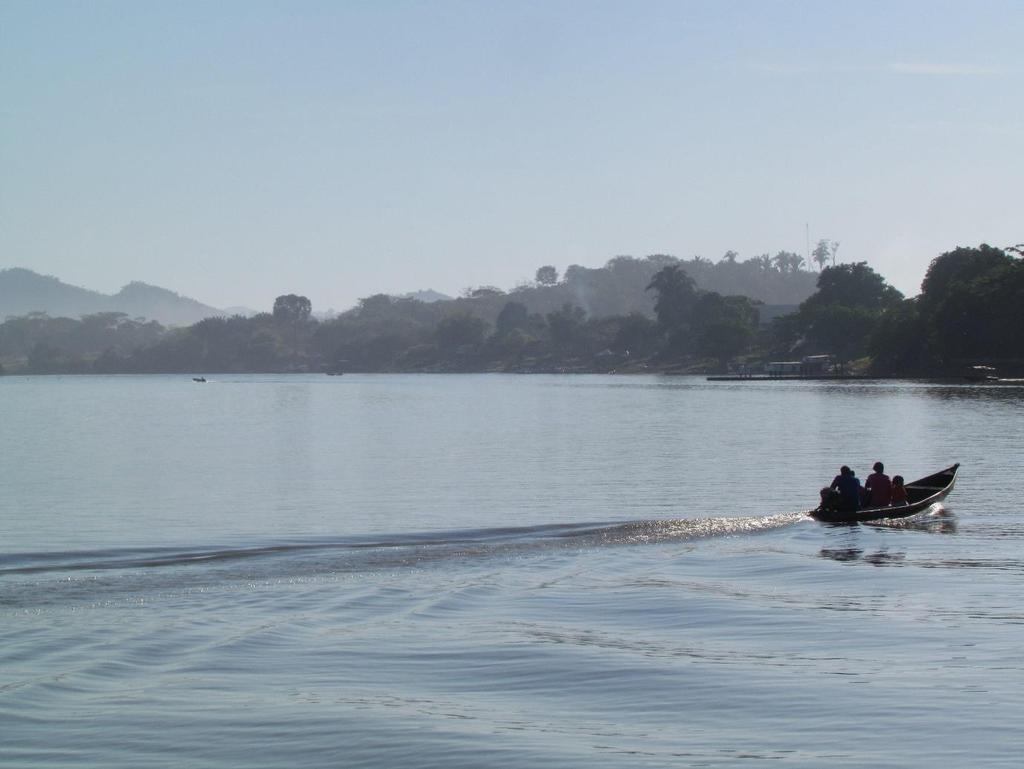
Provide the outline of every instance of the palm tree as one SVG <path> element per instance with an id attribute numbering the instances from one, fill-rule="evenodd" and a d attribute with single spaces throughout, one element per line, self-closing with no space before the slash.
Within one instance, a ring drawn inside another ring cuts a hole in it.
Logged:
<path id="1" fill-rule="evenodd" d="M 656 291 L 655 312 L 659 322 L 666 329 L 676 328 L 687 322 L 693 304 L 697 295 L 695 282 L 680 265 L 670 265 L 658 271 L 652 278 L 646 289 Z"/>
<path id="2" fill-rule="evenodd" d="M 818 266 L 819 271 L 823 269 L 832 254 L 830 242 L 826 239 L 820 239 L 812 253 L 812 259 Z"/>
<path id="3" fill-rule="evenodd" d="M 799 271 L 804 262 L 804 258 L 792 252 L 781 251 L 771 259 L 782 274 Z"/>

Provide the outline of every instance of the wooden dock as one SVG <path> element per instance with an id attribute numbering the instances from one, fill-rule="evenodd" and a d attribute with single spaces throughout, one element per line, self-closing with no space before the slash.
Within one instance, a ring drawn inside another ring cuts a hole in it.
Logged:
<path id="1" fill-rule="evenodd" d="M 779 375 L 775 376 L 767 375 L 721 375 L 707 376 L 706 381 L 754 382 L 771 381 L 841 381 L 878 379 L 880 377 L 873 377 L 853 374 L 839 375 L 830 374 L 828 375 Z"/>

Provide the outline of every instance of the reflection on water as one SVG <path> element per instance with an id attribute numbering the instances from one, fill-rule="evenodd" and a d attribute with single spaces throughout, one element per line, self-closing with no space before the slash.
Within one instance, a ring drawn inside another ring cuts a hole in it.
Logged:
<path id="1" fill-rule="evenodd" d="M 943 384 L 933 385 L 923 388 L 923 392 L 929 396 L 948 401 L 967 401 L 1000 403 L 1010 405 L 1024 405 L 1024 384 L 1018 383 L 1007 384 L 991 383 L 992 384 L 967 384 L 955 385 Z"/>
<path id="2" fill-rule="evenodd" d="M 786 390 L 823 395 L 833 398 L 884 399 L 895 397 L 914 397 L 923 396 L 945 401 L 990 402 L 1012 405 L 1024 405 L 1024 380 L 987 383 L 972 383 L 952 380 L 865 380 L 867 381 L 808 382 L 790 381 L 775 383 L 739 383 L 732 385 L 737 389 L 770 386 L 780 391 Z"/>
<path id="3" fill-rule="evenodd" d="M 863 555 L 863 550 L 856 548 L 846 548 L 836 549 L 824 548 L 819 552 L 822 557 L 842 562 L 858 560 Z"/>
<path id="4" fill-rule="evenodd" d="M 897 552 L 879 551 L 867 553 L 860 549 L 856 548 L 833 549 L 823 548 L 820 552 L 821 557 L 842 562 L 847 562 L 861 560 L 876 566 L 903 566 L 906 559 L 906 552 Z"/>

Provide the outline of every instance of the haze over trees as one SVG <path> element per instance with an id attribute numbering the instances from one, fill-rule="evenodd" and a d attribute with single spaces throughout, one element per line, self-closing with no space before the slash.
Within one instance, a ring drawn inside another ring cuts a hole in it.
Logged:
<path id="1" fill-rule="evenodd" d="M 52 318 L 44 313 L 34 313 L 10 319 L 0 325 L 0 357 L 15 363 L 22 361 L 25 368 L 34 373 L 87 373 L 93 371 L 105 371 L 108 359 L 120 360 L 133 352 L 154 345 L 164 337 L 166 329 L 155 321 L 133 320 L 123 313 L 105 312 L 85 316 L 78 320 L 67 318 Z"/>
<path id="2" fill-rule="evenodd" d="M 177 330 L 120 313 L 95 313 L 76 319 L 33 313 L 0 323 L 0 364 L 7 373 L 41 373 L 357 371 L 723 371 L 732 366 L 756 366 L 768 359 L 791 359 L 822 352 L 882 374 L 936 375 L 953 373 L 972 363 L 991 362 L 1016 371 L 1024 362 L 1020 331 L 1024 324 L 1024 267 L 1017 251 L 984 246 L 949 251 L 933 261 L 918 297 L 906 299 L 863 261 L 824 267 L 816 274 L 806 271 L 801 256 L 784 252 L 741 261 L 730 251 L 718 262 L 656 255 L 640 259 L 617 257 L 598 270 L 571 265 L 560 280 L 542 266 L 535 282 L 504 291 L 491 285 L 469 289 L 460 298 L 430 302 L 378 294 L 362 299 L 355 309 L 318 321 L 308 297 L 282 293 L 271 312 L 248 317 L 212 317 Z M 792 292 L 809 281 L 817 287 L 788 313 L 768 323 L 763 300 L 739 293 L 723 293 L 707 285 L 738 285 L 759 275 L 773 292 Z M 691 272 L 704 274 L 704 286 Z"/>

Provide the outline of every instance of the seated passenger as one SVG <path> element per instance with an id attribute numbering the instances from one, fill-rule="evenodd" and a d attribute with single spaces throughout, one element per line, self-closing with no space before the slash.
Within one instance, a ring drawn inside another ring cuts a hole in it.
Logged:
<path id="1" fill-rule="evenodd" d="M 865 505 L 870 508 L 890 506 L 892 491 L 892 485 L 889 478 L 884 472 L 884 465 L 880 462 L 876 462 L 873 467 L 874 473 L 870 474 L 865 483 L 866 498 Z"/>
<path id="2" fill-rule="evenodd" d="M 892 478 L 891 506 L 903 506 L 908 504 L 908 498 L 906 489 L 904 485 L 904 480 L 902 476 L 897 475 Z"/>
<path id="3" fill-rule="evenodd" d="M 838 509 L 845 511 L 854 511 L 859 510 L 862 490 L 861 485 L 850 467 L 845 465 L 841 467 L 840 473 L 833 480 L 829 488 L 838 490 L 840 497 Z"/>
<path id="4" fill-rule="evenodd" d="M 829 487 L 825 487 L 820 490 L 820 502 L 819 509 L 826 511 L 835 511 L 840 509 L 841 505 L 841 496 L 837 490 Z"/>

